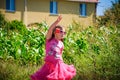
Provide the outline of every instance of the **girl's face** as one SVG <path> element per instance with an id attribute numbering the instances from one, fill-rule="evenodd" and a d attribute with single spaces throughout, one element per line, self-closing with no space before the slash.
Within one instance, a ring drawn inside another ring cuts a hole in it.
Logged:
<path id="1" fill-rule="evenodd" d="M 65 30 L 62 28 L 56 28 L 54 34 L 55 34 L 55 38 L 59 40 L 63 39 L 65 34 L 66 34 Z"/>

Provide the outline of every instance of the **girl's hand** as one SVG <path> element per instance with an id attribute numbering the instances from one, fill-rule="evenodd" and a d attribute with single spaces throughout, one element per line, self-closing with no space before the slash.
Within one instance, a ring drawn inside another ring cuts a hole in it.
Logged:
<path id="1" fill-rule="evenodd" d="M 58 15 L 57 22 L 60 22 L 62 18 L 61 14 L 59 17 Z"/>
<path id="2" fill-rule="evenodd" d="M 49 39 L 47 40 L 51 39 L 53 31 L 53 30 L 60 21 L 61 21 L 62 17 L 61 15 L 59 16 L 58 16 L 57 20 L 52 24 L 48 30 L 46 37 L 46 39 Z"/>

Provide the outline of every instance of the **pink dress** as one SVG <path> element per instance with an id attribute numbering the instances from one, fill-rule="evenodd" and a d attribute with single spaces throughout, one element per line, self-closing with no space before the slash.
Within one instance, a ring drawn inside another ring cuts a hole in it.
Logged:
<path id="1" fill-rule="evenodd" d="M 62 57 L 62 53 L 64 46 L 62 41 L 59 41 L 53 38 L 53 39 L 49 41 L 50 40 L 46 40 L 46 49 L 45 64 L 41 67 L 43 68 L 41 68 L 35 73 L 30 76 L 31 80 L 71 80 L 76 74 L 76 70 L 73 65 L 68 65 L 64 63 Z"/>

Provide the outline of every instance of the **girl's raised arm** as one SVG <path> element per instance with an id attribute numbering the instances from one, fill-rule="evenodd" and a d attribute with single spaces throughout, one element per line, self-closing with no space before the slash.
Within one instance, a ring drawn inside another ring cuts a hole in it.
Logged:
<path id="1" fill-rule="evenodd" d="M 57 20 L 52 24 L 48 30 L 46 37 L 46 39 L 49 39 L 47 40 L 51 39 L 53 30 L 60 21 L 61 21 L 62 17 L 63 16 L 58 16 Z"/>

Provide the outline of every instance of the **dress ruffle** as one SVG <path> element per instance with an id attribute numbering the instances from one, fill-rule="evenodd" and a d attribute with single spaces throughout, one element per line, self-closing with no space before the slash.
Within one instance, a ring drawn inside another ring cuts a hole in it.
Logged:
<path id="1" fill-rule="evenodd" d="M 63 62 L 59 61 L 55 64 L 51 64 L 53 63 L 46 62 L 41 69 L 40 69 L 35 73 L 32 75 L 31 76 L 31 80 L 70 80 L 76 75 L 76 71 L 73 65 L 68 65 Z"/>

